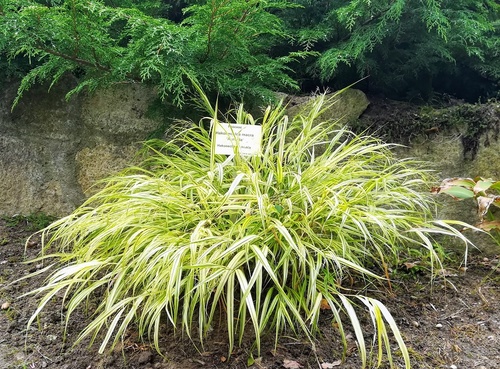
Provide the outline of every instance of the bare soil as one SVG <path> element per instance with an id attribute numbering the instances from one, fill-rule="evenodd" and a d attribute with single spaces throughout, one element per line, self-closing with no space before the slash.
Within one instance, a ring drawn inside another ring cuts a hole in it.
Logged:
<path id="1" fill-rule="evenodd" d="M 91 310 L 74 315 L 67 328 L 67 335 L 64 341 L 64 311 L 59 296 L 54 299 L 28 331 L 27 322 L 35 310 L 38 302 L 35 296 L 19 297 L 43 283 L 43 277 L 11 283 L 38 269 L 40 265 L 24 262 L 39 254 L 40 246 L 36 239 L 25 249 L 25 241 L 33 231 L 32 225 L 24 220 L 16 223 L 2 218 L 0 222 L 0 345 L 0 369 L 28 368 L 71 369 L 202 368 L 362 368 L 354 341 L 349 339 L 347 356 L 342 361 L 342 347 L 336 330 L 331 323 L 331 312 L 324 309 L 321 324 L 321 331 L 314 346 L 302 337 L 297 337 L 291 332 L 284 332 L 279 338 L 278 346 L 274 347 L 274 337 L 264 337 L 261 354 L 252 365 L 248 365 L 253 350 L 251 337 L 245 338 L 240 346 L 229 356 L 223 321 L 213 330 L 202 349 L 198 342 L 166 328 L 160 343 L 164 356 L 160 356 L 149 345 L 147 339 L 141 339 L 131 328 L 121 345 L 98 355 L 98 341 L 93 346 L 86 341 L 74 346 L 73 342 L 91 317 Z M 392 313 L 401 330 L 410 352 L 413 368 L 500 368 L 500 261 L 493 255 L 487 256 L 477 253 L 471 257 L 466 272 L 459 263 L 450 262 L 443 273 L 446 278 L 437 278 L 431 283 L 428 273 L 407 265 L 392 271 L 392 291 L 387 288 L 370 294 L 383 301 Z M 372 329 L 368 317 L 364 316 L 367 343 L 371 340 Z M 397 367 L 404 367 L 396 349 L 394 355 Z M 369 367 L 377 367 L 373 359 Z"/>

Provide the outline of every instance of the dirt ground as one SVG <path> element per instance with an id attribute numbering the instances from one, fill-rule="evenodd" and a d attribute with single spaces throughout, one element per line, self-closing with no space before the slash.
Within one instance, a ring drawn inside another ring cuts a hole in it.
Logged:
<path id="1" fill-rule="evenodd" d="M 228 357 L 223 324 L 213 330 L 203 348 L 196 349 L 192 341 L 180 334 L 175 334 L 167 327 L 160 343 L 164 356 L 159 355 L 131 329 L 118 347 L 101 355 L 97 353 L 98 345 L 89 346 L 88 341 L 72 346 L 75 339 L 91 316 L 84 312 L 74 315 L 68 327 L 66 342 L 63 342 L 64 326 L 64 311 L 61 307 L 61 299 L 56 297 L 42 314 L 40 319 L 27 331 L 27 321 L 36 309 L 37 301 L 35 297 L 18 297 L 43 283 L 43 277 L 14 284 L 11 283 L 42 266 L 23 262 L 37 255 L 40 249 L 39 243 L 33 242 L 25 253 L 25 241 L 33 229 L 28 221 L 13 222 L 3 218 L 0 222 L 0 342 L 0 369 L 28 368 L 75 369 L 200 368 L 361 368 L 355 343 L 349 340 L 347 357 L 342 362 L 342 347 L 328 311 L 324 311 L 321 323 L 322 329 L 313 347 L 307 340 L 286 332 L 281 335 L 276 349 L 272 337 L 264 338 L 261 355 L 248 367 L 248 360 L 252 351 L 252 341 L 250 337 Z M 401 330 L 411 356 L 413 368 L 500 368 L 500 261 L 493 255 L 485 255 L 477 252 L 470 258 L 466 273 L 458 263 L 450 262 L 446 267 L 446 278 L 438 278 L 431 284 L 427 273 L 415 273 L 413 269 L 407 271 L 403 268 L 393 271 L 392 292 L 373 292 L 372 296 L 381 299 L 392 313 Z M 365 323 L 367 343 L 371 338 L 372 327 Z M 396 367 L 403 367 L 395 350 Z"/>

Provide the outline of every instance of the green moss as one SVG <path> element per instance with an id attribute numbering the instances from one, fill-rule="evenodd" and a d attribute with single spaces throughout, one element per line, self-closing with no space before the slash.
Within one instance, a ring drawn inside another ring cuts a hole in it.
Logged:
<path id="1" fill-rule="evenodd" d="M 26 229 L 33 232 L 37 231 L 46 227 L 58 218 L 41 212 L 37 212 L 27 215 L 17 215 L 10 217 L 2 217 L 8 227 L 14 227 L 23 225 L 27 227 Z M 0 245 L 5 244 L 1 242 L 6 240 L 0 240 Z"/>

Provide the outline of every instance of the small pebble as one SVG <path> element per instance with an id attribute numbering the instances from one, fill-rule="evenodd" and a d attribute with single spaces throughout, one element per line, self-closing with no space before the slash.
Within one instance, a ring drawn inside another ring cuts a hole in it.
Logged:
<path id="1" fill-rule="evenodd" d="M 137 360 L 138 364 L 145 364 L 150 362 L 153 356 L 153 354 L 149 351 L 142 351 L 139 355 L 138 359 Z"/>
<path id="2" fill-rule="evenodd" d="M 455 365 L 450 365 L 450 369 L 457 369 L 457 366 Z"/>
<path id="3" fill-rule="evenodd" d="M 435 327 L 437 328 L 441 328 L 444 326 L 440 323 L 438 323 L 438 325 L 437 323 Z"/>
<path id="4" fill-rule="evenodd" d="M 8 302 L 6 302 L 2 304 L 0 308 L 2 310 L 6 310 L 10 308 L 11 304 Z"/>

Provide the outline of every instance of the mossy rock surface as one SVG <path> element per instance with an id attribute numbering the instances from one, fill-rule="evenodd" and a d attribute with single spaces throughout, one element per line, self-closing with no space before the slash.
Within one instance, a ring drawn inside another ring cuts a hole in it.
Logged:
<path id="1" fill-rule="evenodd" d="M 325 100 L 332 99 L 332 104 L 328 105 L 319 118 L 319 120 L 328 120 L 333 122 L 337 122 L 342 125 L 348 124 L 357 120 L 363 113 L 366 110 L 370 103 L 366 96 L 362 91 L 355 89 L 348 89 L 335 96 L 335 93 L 330 93 L 325 96 Z M 300 96 L 284 95 L 284 101 L 287 106 L 286 113 L 292 117 L 303 112 L 308 110 L 319 96 Z"/>
<path id="2" fill-rule="evenodd" d="M 426 162 L 434 172 L 437 186 L 442 179 L 456 177 L 468 177 L 473 178 L 477 176 L 500 180 L 500 102 L 494 101 L 482 104 L 468 104 L 458 101 L 451 101 L 439 106 L 423 106 L 385 99 L 371 98 L 372 104 L 358 121 L 353 124 L 353 128 L 357 133 L 366 132 L 376 135 L 385 141 L 405 145 L 395 149 L 401 158 L 414 158 Z M 475 225 L 479 220 L 474 200 L 456 201 L 444 195 L 439 198 L 440 206 L 437 212 L 438 219 L 454 219 Z M 469 232 L 468 237 L 487 255 L 494 255 L 500 252 L 497 244 L 486 234 Z M 461 249 L 464 245 L 457 245 L 457 249 Z"/>
<path id="3" fill-rule="evenodd" d="M 425 105 L 420 105 L 380 98 L 372 97 L 373 104 L 366 111 L 361 118 L 353 124 L 353 129 L 357 132 L 367 132 L 377 135 L 386 141 L 411 146 L 416 142 L 419 143 L 443 136 L 451 136 L 462 144 L 462 152 L 465 159 L 474 160 L 481 146 L 487 147 L 498 140 L 500 131 L 500 102 L 494 101 L 482 104 L 470 104 L 455 100 L 446 101 L 437 106 Z"/>
<path id="4" fill-rule="evenodd" d="M 100 91 L 92 95 L 81 94 L 66 102 L 65 95 L 68 86 L 75 85 L 71 78 L 66 78 L 49 91 L 47 86 L 37 86 L 27 92 L 13 111 L 11 109 L 18 87 L 15 83 L 6 87 L 1 93 L 0 106 L 0 175 L 2 179 L 0 186 L 0 215 L 30 214 L 36 211 L 59 216 L 66 215 L 80 205 L 92 191 L 92 184 L 129 165 L 135 152 L 141 147 L 141 143 L 164 123 L 159 119 L 148 115 L 149 107 L 156 98 L 156 93 L 149 87 L 137 84 L 121 86 Z"/>

